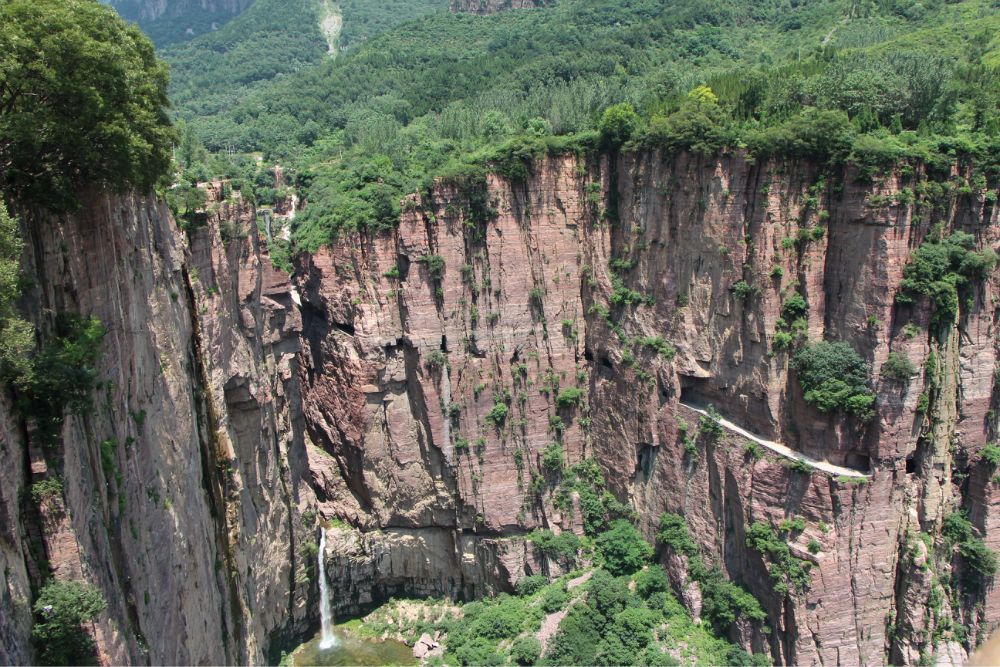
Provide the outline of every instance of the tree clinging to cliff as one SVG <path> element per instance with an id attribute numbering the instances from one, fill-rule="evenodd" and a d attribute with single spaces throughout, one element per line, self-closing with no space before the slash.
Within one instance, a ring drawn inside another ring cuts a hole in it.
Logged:
<path id="1" fill-rule="evenodd" d="M 89 184 L 121 191 L 131 188 L 148 189 L 169 169 L 171 143 L 177 139 L 166 114 L 169 73 L 167 66 L 155 57 L 152 43 L 134 26 L 127 25 L 114 11 L 93 0 L 0 0 L 0 185 L 16 197 L 41 203 L 49 208 L 65 210 L 77 207 L 75 189 Z"/>

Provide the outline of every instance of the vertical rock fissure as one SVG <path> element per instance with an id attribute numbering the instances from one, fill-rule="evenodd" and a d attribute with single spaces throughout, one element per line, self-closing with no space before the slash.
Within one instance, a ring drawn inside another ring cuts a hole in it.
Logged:
<path id="1" fill-rule="evenodd" d="M 220 472 L 221 463 L 225 457 L 221 451 L 217 433 L 218 420 L 202 347 L 200 322 L 197 314 L 196 299 L 186 263 L 182 267 L 183 282 L 191 321 L 191 351 L 195 388 L 194 403 L 198 418 L 197 430 L 202 462 L 203 485 L 208 495 L 211 506 L 215 508 L 216 540 L 223 553 L 226 588 L 220 591 L 224 599 L 229 598 L 230 617 L 234 641 L 231 645 L 224 634 L 223 642 L 230 661 L 245 664 L 248 660 L 243 639 L 245 622 L 243 606 L 239 595 L 238 584 L 233 574 L 237 570 L 229 537 L 228 479 Z"/>

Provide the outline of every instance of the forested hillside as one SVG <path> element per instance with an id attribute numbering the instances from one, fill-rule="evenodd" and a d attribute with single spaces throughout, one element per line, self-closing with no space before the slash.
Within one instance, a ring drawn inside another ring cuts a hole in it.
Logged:
<path id="1" fill-rule="evenodd" d="M 171 97 L 177 116 L 188 121 L 194 120 L 212 147 L 218 149 L 236 145 L 236 137 L 225 134 L 210 135 L 207 124 L 197 121 L 240 107 L 254 92 L 261 98 L 271 97 L 270 87 L 313 65 L 332 59 L 340 53 L 397 24 L 425 13 L 445 9 L 445 0 L 396 0 L 380 3 L 369 0 L 348 0 L 339 4 L 324 0 L 257 0 L 244 12 L 221 28 L 190 41 L 176 44 L 159 50 L 158 55 L 171 66 Z"/>
<path id="2" fill-rule="evenodd" d="M 211 152 L 229 146 L 295 162 L 302 173 L 299 186 L 311 184 L 308 209 L 295 234 L 304 247 L 315 248 L 342 227 L 392 226 L 399 215 L 399 197 L 433 176 L 463 165 L 511 164 L 510 156 L 596 148 L 600 142 L 711 153 L 725 145 L 744 147 L 757 158 L 776 154 L 858 162 L 867 173 L 905 157 L 943 167 L 961 156 L 976 155 L 985 168 L 999 126 L 997 74 L 999 11 L 991 2 L 742 2 L 664 1 L 608 2 L 582 0 L 485 16 L 440 12 L 417 19 L 371 40 L 345 57 L 302 70 L 237 105 L 197 105 L 198 89 L 175 93 L 175 101 L 199 112 L 189 120 Z M 188 79 L 175 67 L 175 90 Z"/>

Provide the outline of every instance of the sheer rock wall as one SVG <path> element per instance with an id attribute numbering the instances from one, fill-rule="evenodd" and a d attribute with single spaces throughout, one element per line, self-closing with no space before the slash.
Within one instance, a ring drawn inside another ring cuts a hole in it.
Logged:
<path id="1" fill-rule="evenodd" d="M 522 182 L 438 183 L 432 193 L 407 197 L 398 231 L 376 235 L 349 233 L 313 255 L 300 255 L 293 279 L 271 267 L 250 206 L 222 202 L 191 231 L 181 231 L 162 204 L 148 198 L 91 196 L 78 214 L 58 217 L 26 210 L 25 310 L 44 332 L 63 311 L 96 315 L 105 326 L 92 414 L 67 416 L 60 444 L 41 449 L 4 398 L 0 406 L 0 550 L 8 586 L 0 594 L 0 659 L 11 664 L 31 662 L 29 588 L 48 564 L 59 578 L 84 578 L 100 587 L 111 606 L 93 627 L 106 663 L 260 663 L 286 640 L 316 624 L 316 518 L 331 523 L 325 560 L 338 613 L 354 613 L 386 596 L 406 592 L 470 598 L 512 588 L 524 575 L 561 572 L 523 536 L 535 528 L 582 532 L 580 507 L 553 507 L 557 478 L 541 466 L 545 448 L 558 441 L 569 465 L 595 456 L 613 495 L 634 507 L 650 540 L 661 511 L 683 514 L 706 559 L 749 587 L 768 612 L 767 624 L 738 622 L 733 639 L 784 664 L 916 662 L 934 634 L 954 622 L 974 636 L 994 629 L 1000 601 L 991 585 L 982 599 L 938 602 L 949 567 L 940 533 L 941 516 L 961 505 L 990 548 L 1000 548 L 995 473 L 977 454 L 989 439 L 995 357 L 993 273 L 939 344 L 928 333 L 931 305 L 896 306 L 894 296 L 908 255 L 937 221 L 974 234 L 981 246 L 998 246 L 996 208 L 981 194 L 955 194 L 930 215 L 898 200 L 908 183 L 898 172 L 864 184 L 851 173 L 823 177 L 809 164 L 749 164 L 739 152 L 715 157 L 642 155 L 540 160 Z M 806 299 L 808 339 L 846 340 L 871 364 L 879 417 L 863 431 L 841 415 L 825 415 L 804 404 L 786 353 L 772 348 L 782 303 L 795 289 Z M 779 455 L 749 456 L 746 439 L 728 431 L 718 442 L 699 437 L 697 458 L 685 453 L 678 424 L 697 429 L 697 415 L 679 401 L 709 403 L 750 430 L 831 463 L 870 472 L 865 485 L 788 468 Z M 777 594 L 764 558 L 746 545 L 744 526 L 802 516 L 808 527 L 788 538 L 793 555 L 812 564 L 808 590 Z M 937 368 L 906 386 L 880 377 L 881 364 L 895 351 L 921 366 L 934 345 Z M 62 496 L 35 506 L 25 488 L 51 473 L 65 478 Z M 684 578 L 682 559 L 667 551 L 663 559 L 683 598 L 696 607 L 699 593 Z M 122 482 L 104 477 L 99 444 L 113 438 Z M 940 387 L 929 416 L 915 411 L 930 376 Z M 640 341 L 659 334 L 678 350 L 670 360 Z M 614 290 L 632 289 L 643 302 L 612 306 Z M 732 290 L 741 279 L 761 290 L 741 301 Z M 581 400 L 556 402 L 566 388 L 581 389 Z M 827 229 L 795 244 L 787 241 L 818 225 Z"/>

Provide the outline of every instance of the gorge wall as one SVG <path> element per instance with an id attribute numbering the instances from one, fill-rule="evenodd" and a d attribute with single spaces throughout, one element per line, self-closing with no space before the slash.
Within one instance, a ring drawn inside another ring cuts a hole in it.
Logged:
<path id="1" fill-rule="evenodd" d="M 799 163 L 748 163 L 740 152 L 715 157 L 650 155 L 539 159 L 522 182 L 446 183 L 404 200 L 400 227 L 390 234 L 347 234 L 313 255 L 300 255 L 292 279 L 272 268 L 249 205 L 216 202 L 197 230 L 181 232 L 163 205 L 149 198 L 93 198 L 73 217 L 28 210 L 25 307 L 42 330 L 66 311 L 97 315 L 106 327 L 92 414 L 67 416 L 59 447 L 41 449 L 5 399 L 0 467 L 0 550 L 8 584 L 0 600 L 0 660 L 30 662 L 28 591 L 46 561 L 58 577 L 83 577 L 100 587 L 111 605 L 93 629 L 107 663 L 263 663 L 278 645 L 316 623 L 315 549 L 317 516 L 332 526 L 325 555 L 340 614 L 397 592 L 472 597 L 508 589 L 529 573 L 558 571 L 525 537 L 534 528 L 582 531 L 580 508 L 554 502 L 559 481 L 540 464 L 545 448 L 558 441 L 569 464 L 595 457 L 615 498 L 634 507 L 651 542 L 661 511 L 683 514 L 705 558 L 748 587 L 768 611 L 767 623 L 737 623 L 732 638 L 785 664 L 914 664 L 930 641 L 960 660 L 952 624 L 977 637 L 994 630 L 1000 601 L 991 585 L 982 596 L 950 601 L 942 585 L 958 560 L 942 557 L 941 518 L 960 506 L 991 549 L 998 546 L 997 486 L 979 452 L 994 435 L 995 274 L 975 286 L 974 300 L 940 342 L 929 334 L 930 302 L 901 307 L 894 299 L 908 256 L 936 222 L 974 234 L 981 247 L 998 247 L 997 211 L 983 191 L 952 191 L 919 208 L 909 191 L 913 177 L 893 171 L 873 184 Z M 848 341 L 871 365 L 879 416 L 865 429 L 805 404 L 785 352 L 772 347 L 782 302 L 797 291 L 806 300 L 808 340 Z M 699 417 L 687 403 L 713 404 L 733 422 L 812 457 L 867 474 L 867 484 L 787 465 L 780 455 L 746 456 L 741 434 L 697 440 L 697 457 L 684 451 L 682 421 L 692 433 Z M 745 526 L 797 517 L 807 526 L 788 541 L 792 554 L 812 564 L 807 590 L 778 593 L 761 554 L 746 545 Z M 936 366 L 907 386 L 879 375 L 891 351 L 922 365 L 933 347 Z M 57 471 L 65 481 L 61 495 L 32 504 L 28 485 Z M 104 474 L 100 443 L 111 440 L 119 477 Z M 675 581 L 683 581 L 683 558 L 666 550 L 662 558 Z M 938 387 L 930 410 L 917 412 L 919 396 L 932 379 Z M 660 335 L 677 350 L 671 359 L 641 341 Z M 740 280 L 761 289 L 742 299 L 732 289 Z M 566 387 L 581 390 L 580 401 L 556 401 Z"/>

